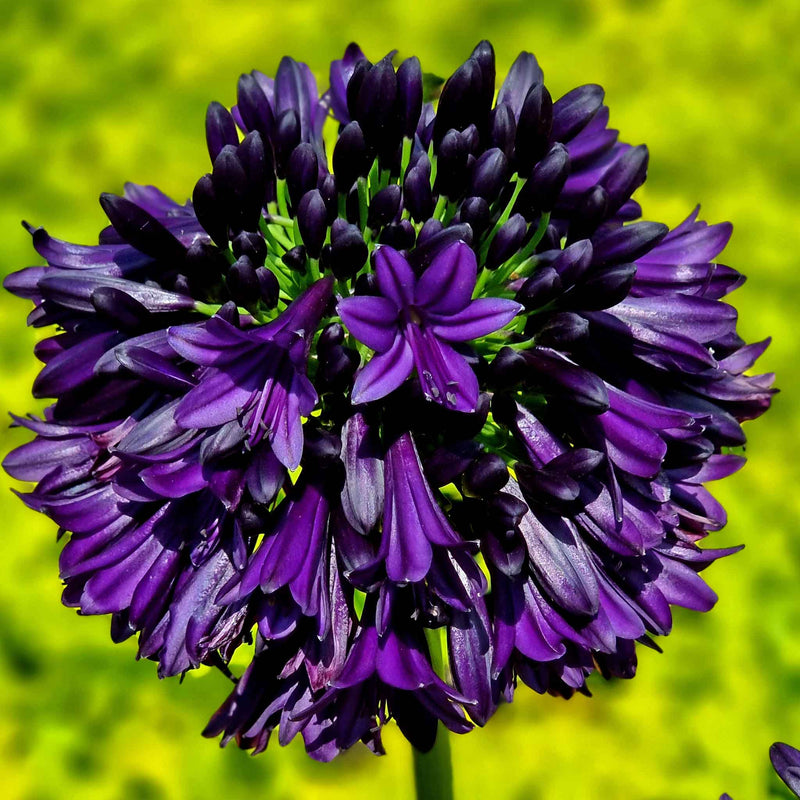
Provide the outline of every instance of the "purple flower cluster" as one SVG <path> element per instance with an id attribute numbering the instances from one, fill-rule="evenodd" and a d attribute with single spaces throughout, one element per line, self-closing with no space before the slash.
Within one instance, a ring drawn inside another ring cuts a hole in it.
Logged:
<path id="1" fill-rule="evenodd" d="M 210 104 L 205 124 L 212 169 L 196 183 L 192 201 L 179 205 L 154 188 L 127 184 L 124 196 L 101 196 L 110 223 L 94 247 L 71 244 L 29 227 L 43 265 L 8 276 L 5 288 L 34 303 L 28 324 L 58 329 L 34 349 L 43 364 L 33 395 L 54 399 L 42 418 L 14 417 L 36 436 L 6 457 L 11 476 L 36 485 L 21 498 L 69 533 L 60 561 L 65 603 L 85 614 L 109 614 L 115 642 L 138 634 L 140 656 L 155 660 L 161 677 L 207 664 L 224 670 L 238 647 L 255 641 L 254 658 L 205 731 L 261 752 L 276 727 L 281 744 L 301 733 L 310 756 L 326 761 L 358 741 L 381 753 L 381 727 L 392 717 L 417 749 L 431 748 L 439 722 L 459 734 L 484 723 L 519 684 L 566 697 L 583 691 L 590 673 L 629 678 L 636 672 L 636 641 L 651 647 L 672 628 L 672 605 L 706 611 L 717 599 L 698 572 L 734 549 L 700 549 L 698 542 L 725 524 L 725 512 L 703 485 L 741 468 L 742 423 L 770 406 L 772 376 L 747 374 L 768 343 L 746 345 L 736 333 L 736 311 L 722 299 L 744 279 L 715 260 L 732 234 L 729 223 L 707 225 L 693 212 L 676 228 L 642 220 L 633 193 L 646 179 L 648 149 L 619 142 L 598 85 L 581 86 L 553 102 L 533 54 L 520 53 L 496 94 L 494 50 L 484 41 L 431 98 L 418 59 L 368 61 L 355 44 L 330 66 L 330 88 L 321 95 L 309 67 L 284 57 L 273 80 L 257 71 L 240 77 L 235 107 Z M 339 128 L 329 160 L 324 127 Z"/>

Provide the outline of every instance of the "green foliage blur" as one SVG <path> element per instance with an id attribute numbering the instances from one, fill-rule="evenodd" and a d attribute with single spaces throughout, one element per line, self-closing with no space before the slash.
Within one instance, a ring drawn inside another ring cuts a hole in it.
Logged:
<path id="1" fill-rule="evenodd" d="M 105 221 L 96 199 L 101 191 L 120 192 L 124 180 L 155 184 L 182 201 L 208 166 L 202 129 L 207 101 L 234 102 L 237 75 L 256 67 L 272 74 L 284 53 L 309 63 L 325 86 L 327 65 L 354 38 L 375 59 L 393 48 L 421 57 L 424 69 L 447 76 L 483 37 L 493 40 L 501 75 L 522 48 L 536 52 L 554 97 L 583 82 L 603 83 L 612 118 L 626 141 L 650 145 L 649 181 L 639 195 L 647 218 L 678 224 L 699 200 L 708 221 L 733 220 L 736 233 L 722 260 L 747 273 L 750 281 L 734 295 L 746 339 L 775 338 L 760 366 L 778 372 L 783 393 L 766 419 L 749 427 L 749 466 L 719 487 L 717 495 L 731 513 L 728 528 L 710 539 L 716 547 L 745 542 L 747 549 L 706 573 L 721 600 L 709 615 L 678 612 L 662 656 L 642 649 L 639 676 L 630 682 L 590 681 L 595 696 L 565 702 L 524 690 L 486 726 L 452 742 L 459 798 L 711 800 L 727 790 L 738 800 L 789 796 L 769 767 L 767 750 L 775 739 L 800 744 L 800 469 L 799 353 L 800 254 L 800 4 L 795 0 L 566 0 L 434 0 L 194 2 L 187 0 L 0 0 L 0 272 L 39 262 L 19 221 L 24 218 L 67 240 L 93 242 Z M 160 683 L 152 663 L 134 661 L 135 644 L 111 645 L 107 618 L 82 618 L 61 606 L 54 524 L 22 507 L 2 475 L 0 549 L 0 795 L 7 800 L 182 800 L 406 798 L 412 794 L 410 749 L 394 729 L 386 732 L 387 757 L 378 759 L 358 747 L 329 766 L 311 762 L 298 742 L 254 758 L 199 737 L 205 722 L 229 691 L 225 679 L 209 670 Z M 36 333 L 23 327 L 28 305 L 3 293 L 0 299 L 0 411 L 39 409 L 28 393 L 37 367 L 31 352 Z M 3 455 L 26 437 L 2 424 L 0 445 Z"/>

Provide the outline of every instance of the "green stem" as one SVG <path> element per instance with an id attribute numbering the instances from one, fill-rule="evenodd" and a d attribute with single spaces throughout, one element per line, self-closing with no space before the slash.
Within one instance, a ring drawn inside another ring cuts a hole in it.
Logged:
<path id="1" fill-rule="evenodd" d="M 436 739 L 432 749 L 425 754 L 413 748 L 415 782 L 417 800 L 453 800 L 453 778 L 450 745 L 448 730 L 438 722 Z M 446 662 L 446 640 L 441 628 L 425 629 L 425 633 L 433 669 L 440 677 L 444 677 L 448 669 Z"/>
<path id="2" fill-rule="evenodd" d="M 423 753 L 413 748 L 414 771 L 417 800 L 453 800 L 453 778 L 449 737 L 447 729 L 439 722 L 436 740 L 433 748 L 427 753 Z"/>

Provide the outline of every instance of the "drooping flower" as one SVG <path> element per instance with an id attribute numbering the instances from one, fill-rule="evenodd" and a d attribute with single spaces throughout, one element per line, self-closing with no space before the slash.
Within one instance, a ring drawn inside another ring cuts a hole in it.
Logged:
<path id="1" fill-rule="evenodd" d="M 55 399 L 42 418 L 14 417 L 35 436 L 5 458 L 5 469 L 30 486 L 22 499 L 70 533 L 60 558 L 65 604 L 88 614 L 111 614 L 115 641 L 139 634 L 139 655 L 157 661 L 161 677 L 208 664 L 225 670 L 238 647 L 255 639 L 254 658 L 204 732 L 261 752 L 276 728 L 281 744 L 300 733 L 311 756 L 326 761 L 360 740 L 380 754 L 382 726 L 394 719 L 417 749 L 432 746 L 438 721 L 459 734 L 486 723 L 501 702 L 510 702 L 520 680 L 539 693 L 586 693 L 589 674 L 633 678 L 637 645 L 670 633 L 673 605 L 707 611 L 717 598 L 698 573 L 735 549 L 699 548 L 700 541 L 725 524 L 725 512 L 704 485 L 742 467 L 743 421 L 760 416 L 770 404 L 772 376 L 748 373 L 769 342 L 748 345 L 736 334 L 736 311 L 722 299 L 744 279 L 715 260 L 731 236 L 731 225 L 700 222 L 697 208 L 675 228 L 644 220 L 633 194 L 646 178 L 648 149 L 619 142 L 598 85 L 582 86 L 553 101 L 533 54 L 521 53 L 495 95 L 495 53 L 484 41 L 444 84 L 435 103 L 416 57 L 394 66 L 394 52 L 372 64 L 355 44 L 330 66 L 330 88 L 320 95 L 310 68 L 285 57 L 274 80 L 257 71 L 240 77 L 235 106 L 209 105 L 205 131 L 212 167 L 181 206 L 154 188 L 127 184 L 124 196 L 101 196 L 110 223 L 95 246 L 72 245 L 29 226 L 35 249 L 48 263 L 7 276 L 5 288 L 35 304 L 28 323 L 58 330 L 35 346 L 43 366 L 33 394 Z M 330 115 L 340 125 L 333 151 L 326 154 L 323 127 Z"/>

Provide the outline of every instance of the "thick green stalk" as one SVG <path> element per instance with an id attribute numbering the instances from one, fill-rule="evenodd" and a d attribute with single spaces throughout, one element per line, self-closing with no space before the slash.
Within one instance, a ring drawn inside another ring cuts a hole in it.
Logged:
<path id="1" fill-rule="evenodd" d="M 439 722 L 435 746 L 427 753 L 423 753 L 413 748 L 414 771 L 417 800 L 453 800 L 453 778 L 449 737 L 447 729 Z"/>
<path id="2" fill-rule="evenodd" d="M 453 800 L 453 779 L 450 744 L 448 731 L 442 724 L 438 723 L 436 740 L 433 748 L 427 753 L 423 753 L 413 748 L 416 795 L 417 800 Z M 446 672 L 445 657 L 445 644 L 442 628 L 425 630 L 432 668 L 442 678 Z"/>

